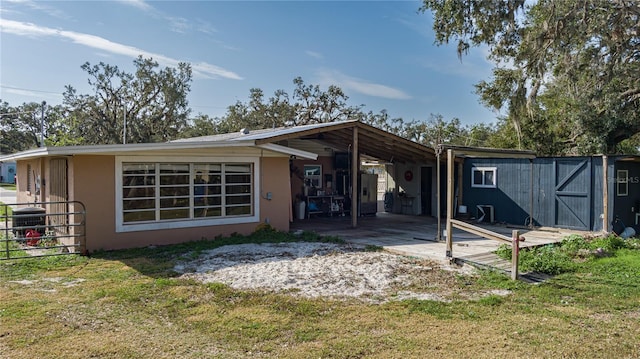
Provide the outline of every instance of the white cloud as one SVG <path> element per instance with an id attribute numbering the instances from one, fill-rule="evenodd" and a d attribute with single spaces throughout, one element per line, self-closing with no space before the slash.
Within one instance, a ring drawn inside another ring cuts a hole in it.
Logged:
<path id="1" fill-rule="evenodd" d="M 98 36 L 70 31 L 60 30 L 36 25 L 31 23 L 27 23 L 10 20 L 3 20 L 0 24 L 0 32 L 9 33 L 21 36 L 34 37 L 55 37 L 70 40 L 75 43 L 81 45 L 114 54 L 127 56 L 135 58 L 141 55 L 144 57 L 151 57 L 159 63 L 167 66 L 176 67 L 180 60 L 147 51 L 134 47 L 114 42 Z M 206 78 L 224 78 L 238 80 L 243 79 L 238 74 L 215 65 L 204 62 L 192 63 L 192 69 L 195 76 Z"/>
<path id="2" fill-rule="evenodd" d="M 218 30 L 209 23 L 209 22 L 199 19 L 196 22 L 196 27 L 197 31 L 198 31 L 205 34 L 209 34 L 209 35 L 214 33 Z"/>
<path id="3" fill-rule="evenodd" d="M 116 0 L 119 2 L 128 6 L 134 7 L 147 13 L 157 19 L 165 19 L 169 24 L 170 30 L 177 33 L 184 34 L 194 29 L 199 32 L 209 34 L 216 32 L 213 26 L 207 22 L 199 19 L 194 22 L 188 19 L 181 17 L 170 16 L 155 8 L 143 0 Z"/>
<path id="4" fill-rule="evenodd" d="M 154 8 L 143 0 L 116 0 L 119 2 L 123 4 L 128 5 L 147 12 L 153 12 Z"/>
<path id="5" fill-rule="evenodd" d="M 320 53 L 314 51 L 308 50 L 304 52 L 306 53 L 305 54 L 311 57 L 318 59 L 322 59 L 325 57 Z"/>
<path id="6" fill-rule="evenodd" d="M 326 70 L 322 70 L 317 73 L 320 78 L 320 83 L 324 85 L 334 85 L 338 86 L 344 90 L 350 90 L 362 94 L 374 97 L 401 100 L 407 100 L 412 98 L 410 95 L 399 89 L 384 85 L 374 83 L 369 81 L 348 76 L 337 71 Z"/>
<path id="7" fill-rule="evenodd" d="M 429 20 L 429 16 L 416 18 L 414 17 L 411 18 L 403 17 L 394 18 L 397 22 L 413 31 L 422 37 L 431 42 L 435 41 L 435 36 L 432 28 L 431 27 L 431 21 Z"/>
<path id="8" fill-rule="evenodd" d="M 62 11 L 53 7 L 47 5 L 46 3 L 29 0 L 2 0 L 6 3 L 10 3 L 22 5 L 34 10 L 43 12 L 50 16 L 62 19 L 70 19 L 71 17 Z"/>
<path id="9" fill-rule="evenodd" d="M 182 34 L 187 33 L 192 27 L 189 20 L 186 19 L 181 17 L 165 17 L 165 19 L 169 21 L 171 31 Z"/>
<path id="10" fill-rule="evenodd" d="M 44 98 L 60 100 L 63 97 L 61 93 L 57 93 L 46 91 L 33 90 L 7 86 L 0 84 L 0 88 L 2 88 L 4 93 L 17 95 L 25 97 L 31 97 L 40 99 Z"/>

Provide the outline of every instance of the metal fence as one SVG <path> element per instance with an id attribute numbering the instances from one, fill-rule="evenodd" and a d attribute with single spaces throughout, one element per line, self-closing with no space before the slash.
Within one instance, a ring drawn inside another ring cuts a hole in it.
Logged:
<path id="1" fill-rule="evenodd" d="M 84 204 L 78 201 L 60 201 L 56 202 L 39 202 L 4 204 L 0 202 L 0 260 L 4 260 L 74 254 L 84 254 L 86 250 L 86 239 L 85 226 L 86 212 Z"/>

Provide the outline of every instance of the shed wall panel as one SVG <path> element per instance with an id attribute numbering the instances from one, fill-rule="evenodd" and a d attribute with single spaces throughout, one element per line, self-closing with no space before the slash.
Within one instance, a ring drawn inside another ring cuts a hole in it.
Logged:
<path id="1" fill-rule="evenodd" d="M 603 214 L 604 210 L 602 156 L 584 157 L 576 157 L 534 158 L 532 167 L 528 159 L 484 158 L 469 158 L 465 159 L 464 188 L 464 203 L 474 216 L 476 205 L 490 204 L 495 207 L 495 221 L 518 225 L 528 224 L 529 214 L 533 219 L 534 226 L 560 227 L 598 231 L 603 229 Z M 635 223 L 636 212 L 640 212 L 640 162 L 616 162 L 616 156 L 610 157 L 608 165 L 609 175 L 608 187 L 609 191 L 609 224 L 615 215 L 620 216 L 627 225 Z M 473 167 L 495 167 L 497 171 L 497 187 L 493 189 L 489 188 L 475 188 L 471 186 L 471 169 Z M 615 196 L 615 171 L 619 169 L 629 170 L 629 188 L 627 196 Z"/>
<path id="2" fill-rule="evenodd" d="M 610 177 L 613 187 L 610 196 L 614 198 L 614 208 L 613 215 L 621 219 L 626 226 L 634 225 L 636 221 L 636 214 L 640 212 L 640 163 L 632 161 L 619 161 L 615 163 L 615 171 L 611 171 Z M 619 178 L 618 173 L 619 169 L 627 171 L 627 178 Z M 626 195 L 619 193 L 619 187 L 626 187 L 627 191 Z M 625 185 L 624 181 L 626 181 L 626 186 Z"/>
<path id="3" fill-rule="evenodd" d="M 478 205 L 490 205 L 494 207 L 494 221 L 524 225 L 529 215 L 531 183 L 531 167 L 528 159 L 490 159 L 478 158 L 465 161 L 463 178 L 464 186 L 464 203 L 472 215 L 476 215 Z M 496 167 L 496 188 L 483 188 L 471 187 L 472 167 Z"/>
<path id="4" fill-rule="evenodd" d="M 534 202 L 534 212 L 533 216 L 535 225 L 542 226 L 552 226 L 555 217 L 554 194 L 554 161 L 550 158 L 536 158 L 534 161 L 534 194 L 533 198 Z"/>

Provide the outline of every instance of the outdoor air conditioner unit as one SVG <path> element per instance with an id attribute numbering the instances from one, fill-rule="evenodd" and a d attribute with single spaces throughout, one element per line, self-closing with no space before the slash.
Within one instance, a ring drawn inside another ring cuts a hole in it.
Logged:
<path id="1" fill-rule="evenodd" d="M 477 213 L 476 217 L 478 223 L 493 223 L 494 221 L 494 207 L 491 205 L 477 205 Z"/>

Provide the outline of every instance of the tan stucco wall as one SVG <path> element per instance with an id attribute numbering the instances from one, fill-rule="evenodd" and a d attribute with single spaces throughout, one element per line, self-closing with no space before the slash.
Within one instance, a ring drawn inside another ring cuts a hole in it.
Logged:
<path id="1" fill-rule="evenodd" d="M 74 156 L 69 167 L 69 176 L 70 182 L 69 195 L 70 199 L 84 203 L 86 214 L 86 223 L 85 232 L 87 250 L 122 248 L 116 245 L 118 239 L 115 234 L 115 179 L 114 175 L 115 161 L 114 156 Z"/>
<path id="2" fill-rule="evenodd" d="M 42 159 L 34 159 L 30 160 L 21 160 L 16 162 L 16 181 L 17 189 L 16 202 L 19 203 L 34 203 L 32 202 L 47 200 L 36 193 L 36 182 L 34 177 L 40 176 L 41 178 L 45 178 L 45 185 L 46 183 L 46 179 L 44 175 L 44 169 L 42 165 L 45 161 Z M 29 192 L 27 188 L 28 178 L 29 176 L 31 179 L 31 187 Z M 30 164 L 31 168 L 31 173 L 26 172 Z M 40 189 L 44 194 L 44 186 Z"/>
<path id="3" fill-rule="evenodd" d="M 250 234 L 261 223 L 268 223 L 276 229 L 282 231 L 288 231 L 291 217 L 291 191 L 288 156 L 280 156 L 262 157 L 260 161 L 260 170 L 255 179 L 260 184 L 258 193 L 260 220 L 252 223 L 201 227 L 116 233 L 115 204 L 115 156 L 87 155 L 78 155 L 68 158 L 68 189 L 69 201 L 82 201 L 86 210 L 86 249 L 90 251 L 140 247 L 151 245 L 163 245 L 203 239 L 212 239 L 218 236 L 228 236 L 233 233 Z M 33 180 L 31 193 L 26 191 L 27 181 L 27 165 L 31 165 L 32 172 L 44 179 L 45 185 L 49 182 L 48 166 L 49 158 L 17 161 L 17 202 L 34 202 L 36 198 Z M 48 194 L 46 187 L 42 186 L 42 194 Z M 38 196 L 38 200 L 49 200 Z"/>
<path id="4" fill-rule="evenodd" d="M 291 188 L 289 172 L 289 159 L 286 157 L 267 157 L 262 158 L 261 173 L 262 173 L 261 186 L 260 215 L 262 224 L 268 222 L 271 226 L 278 230 L 285 231 L 289 231 L 289 224 L 293 214 L 291 206 Z M 271 200 L 266 199 L 270 195 Z"/>
<path id="5" fill-rule="evenodd" d="M 70 179 L 74 186 L 70 190 L 70 199 L 82 201 L 86 207 L 86 246 L 89 251 L 101 249 L 116 249 L 170 244 L 203 239 L 212 239 L 218 236 L 228 236 L 233 233 L 250 234 L 260 222 L 241 224 L 157 230 L 115 233 L 115 156 L 86 156 L 75 156 L 69 167 Z M 260 218 L 263 223 L 268 219 L 270 224 L 275 228 L 282 231 L 289 231 L 289 216 L 290 190 L 288 176 L 288 157 L 266 157 L 262 159 L 261 178 L 255 178 L 263 181 L 260 195 Z M 271 200 L 265 199 L 267 192 L 271 192 Z"/>

